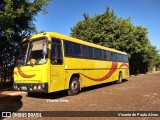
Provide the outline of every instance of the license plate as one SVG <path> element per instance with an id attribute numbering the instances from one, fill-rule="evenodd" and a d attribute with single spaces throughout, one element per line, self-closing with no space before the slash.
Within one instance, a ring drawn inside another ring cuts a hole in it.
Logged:
<path id="1" fill-rule="evenodd" d="M 27 87 L 25 86 L 21 86 L 21 90 L 27 90 Z"/>

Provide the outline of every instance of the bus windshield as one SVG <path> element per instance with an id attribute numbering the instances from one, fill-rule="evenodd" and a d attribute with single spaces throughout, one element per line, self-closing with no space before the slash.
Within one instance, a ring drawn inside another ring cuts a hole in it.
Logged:
<path id="1" fill-rule="evenodd" d="M 21 49 L 20 54 L 18 58 L 17 65 L 35 65 L 42 64 L 46 63 L 47 53 L 47 42 L 45 38 L 40 38 L 42 39 L 37 39 L 30 41 L 31 40 L 26 41 L 21 44 Z"/>

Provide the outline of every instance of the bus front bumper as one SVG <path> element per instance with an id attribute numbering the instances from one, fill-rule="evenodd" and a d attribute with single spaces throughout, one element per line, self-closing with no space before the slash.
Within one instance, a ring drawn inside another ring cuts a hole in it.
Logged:
<path id="1" fill-rule="evenodd" d="M 20 91 L 35 92 L 44 92 L 48 93 L 48 83 L 14 83 L 13 88 L 15 89 L 13 90 Z"/>

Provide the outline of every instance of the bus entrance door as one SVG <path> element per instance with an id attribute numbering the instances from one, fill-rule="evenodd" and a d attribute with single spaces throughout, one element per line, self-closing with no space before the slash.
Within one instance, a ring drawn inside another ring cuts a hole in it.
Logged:
<path id="1" fill-rule="evenodd" d="M 53 38 L 52 37 L 51 50 L 51 82 L 50 91 L 52 92 L 62 90 L 64 89 L 65 78 L 64 67 L 63 61 L 62 48 L 62 44 L 61 40 Z"/>

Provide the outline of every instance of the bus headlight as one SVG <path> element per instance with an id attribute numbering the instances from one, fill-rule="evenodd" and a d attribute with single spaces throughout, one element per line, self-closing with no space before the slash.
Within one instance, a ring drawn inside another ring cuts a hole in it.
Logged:
<path id="1" fill-rule="evenodd" d="M 36 84 L 35 86 L 34 84 L 34 90 L 38 89 L 37 88 Z"/>
<path id="2" fill-rule="evenodd" d="M 41 90 L 41 85 L 38 85 L 38 90 Z"/>
<path id="3" fill-rule="evenodd" d="M 28 89 L 31 91 L 32 91 L 32 88 Z"/>

